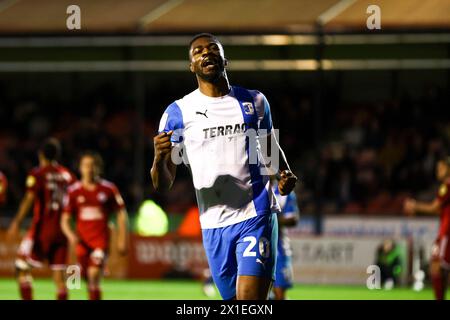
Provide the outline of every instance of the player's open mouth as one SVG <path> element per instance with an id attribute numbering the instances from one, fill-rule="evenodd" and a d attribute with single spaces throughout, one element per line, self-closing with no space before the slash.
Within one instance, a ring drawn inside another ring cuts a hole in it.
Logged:
<path id="1" fill-rule="evenodd" d="M 213 58 L 206 58 L 202 61 L 201 65 L 203 68 L 207 68 L 210 69 L 215 68 L 218 64 L 217 60 Z"/>

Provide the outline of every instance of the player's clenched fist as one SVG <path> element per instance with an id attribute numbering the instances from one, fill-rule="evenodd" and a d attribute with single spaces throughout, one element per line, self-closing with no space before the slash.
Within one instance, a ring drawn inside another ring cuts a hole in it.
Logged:
<path id="1" fill-rule="evenodd" d="M 163 132 L 154 137 L 155 160 L 159 160 L 165 158 L 167 155 L 171 153 L 172 148 L 172 144 L 170 140 L 171 137 L 173 133 L 173 131 L 168 131 L 170 132 Z"/>
<path id="2" fill-rule="evenodd" d="M 279 191 L 282 196 L 288 195 L 294 188 L 297 181 L 297 177 L 290 171 L 289 170 L 285 170 L 280 173 L 280 179 L 278 185 Z"/>

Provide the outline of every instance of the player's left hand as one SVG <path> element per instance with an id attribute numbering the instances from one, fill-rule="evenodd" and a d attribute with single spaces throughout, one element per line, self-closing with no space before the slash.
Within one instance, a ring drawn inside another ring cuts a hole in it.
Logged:
<path id="1" fill-rule="evenodd" d="M 288 170 L 283 170 L 280 174 L 281 179 L 279 180 L 278 187 L 280 194 L 280 195 L 284 196 L 287 195 L 293 190 L 298 179 L 297 178 L 292 172 Z"/>
<path id="2" fill-rule="evenodd" d="M 406 215 L 414 215 L 416 210 L 416 202 L 414 199 L 408 198 L 404 201 L 403 208 L 403 209 Z"/>

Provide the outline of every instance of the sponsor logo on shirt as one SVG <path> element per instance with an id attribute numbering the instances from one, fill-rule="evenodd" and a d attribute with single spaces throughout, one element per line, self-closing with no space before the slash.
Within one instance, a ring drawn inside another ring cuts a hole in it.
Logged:
<path id="1" fill-rule="evenodd" d="M 101 211 L 98 207 L 83 207 L 80 212 L 80 219 L 86 221 L 101 220 L 103 217 L 103 215 Z"/>
<path id="2" fill-rule="evenodd" d="M 248 125 L 245 123 L 241 123 L 243 124 L 238 124 L 221 126 L 206 128 L 203 129 L 205 139 L 218 137 L 220 136 L 235 135 L 243 133 L 247 131 Z"/>

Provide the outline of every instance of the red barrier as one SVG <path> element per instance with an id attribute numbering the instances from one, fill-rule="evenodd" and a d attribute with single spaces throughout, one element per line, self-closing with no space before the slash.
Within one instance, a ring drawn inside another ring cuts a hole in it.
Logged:
<path id="1" fill-rule="evenodd" d="M 15 272 L 14 263 L 16 257 L 16 253 L 21 239 L 19 238 L 12 241 L 7 241 L 6 230 L 0 230 L 0 277 L 14 277 Z M 36 269 L 33 273 L 34 276 L 39 277 L 47 277 L 51 276 L 50 270 L 47 268 L 39 268 L 41 269 Z"/>
<path id="2" fill-rule="evenodd" d="M 6 236 L 6 230 L 0 230 L 0 277 L 14 277 L 14 263 L 17 251 L 21 238 L 18 238 L 13 241 L 7 241 Z M 111 244 L 105 275 L 111 278 L 125 278 L 127 275 L 127 263 L 128 257 L 123 257 L 118 254 L 116 246 L 117 241 L 116 240 L 117 235 L 115 230 L 111 230 Z M 50 269 L 46 267 L 38 268 L 33 269 L 32 273 L 34 277 L 50 277 L 51 273 Z M 72 250 L 69 250 L 68 264 L 76 264 L 76 259 Z"/>
<path id="3" fill-rule="evenodd" d="M 201 278 L 204 271 L 208 266 L 201 239 L 197 237 L 181 237 L 174 235 L 169 235 L 162 237 L 143 237 L 132 235 L 131 242 L 128 269 L 128 278 Z"/>
<path id="4" fill-rule="evenodd" d="M 116 238 L 115 230 L 112 230 L 111 248 L 106 270 L 106 276 L 112 278 L 193 278 L 198 279 L 202 277 L 204 271 L 208 266 L 201 239 L 200 237 L 182 237 L 175 235 L 169 235 L 162 237 L 142 237 L 134 235 L 130 235 L 130 244 L 128 256 L 124 257 L 120 256 L 117 251 L 115 238 Z M 14 277 L 14 262 L 20 239 L 12 242 L 6 241 L 6 230 L 0 230 L 0 277 Z M 37 277 L 51 277 L 50 270 L 45 267 L 33 270 L 33 275 Z M 76 263 L 72 252 L 69 256 L 70 264 Z"/>

